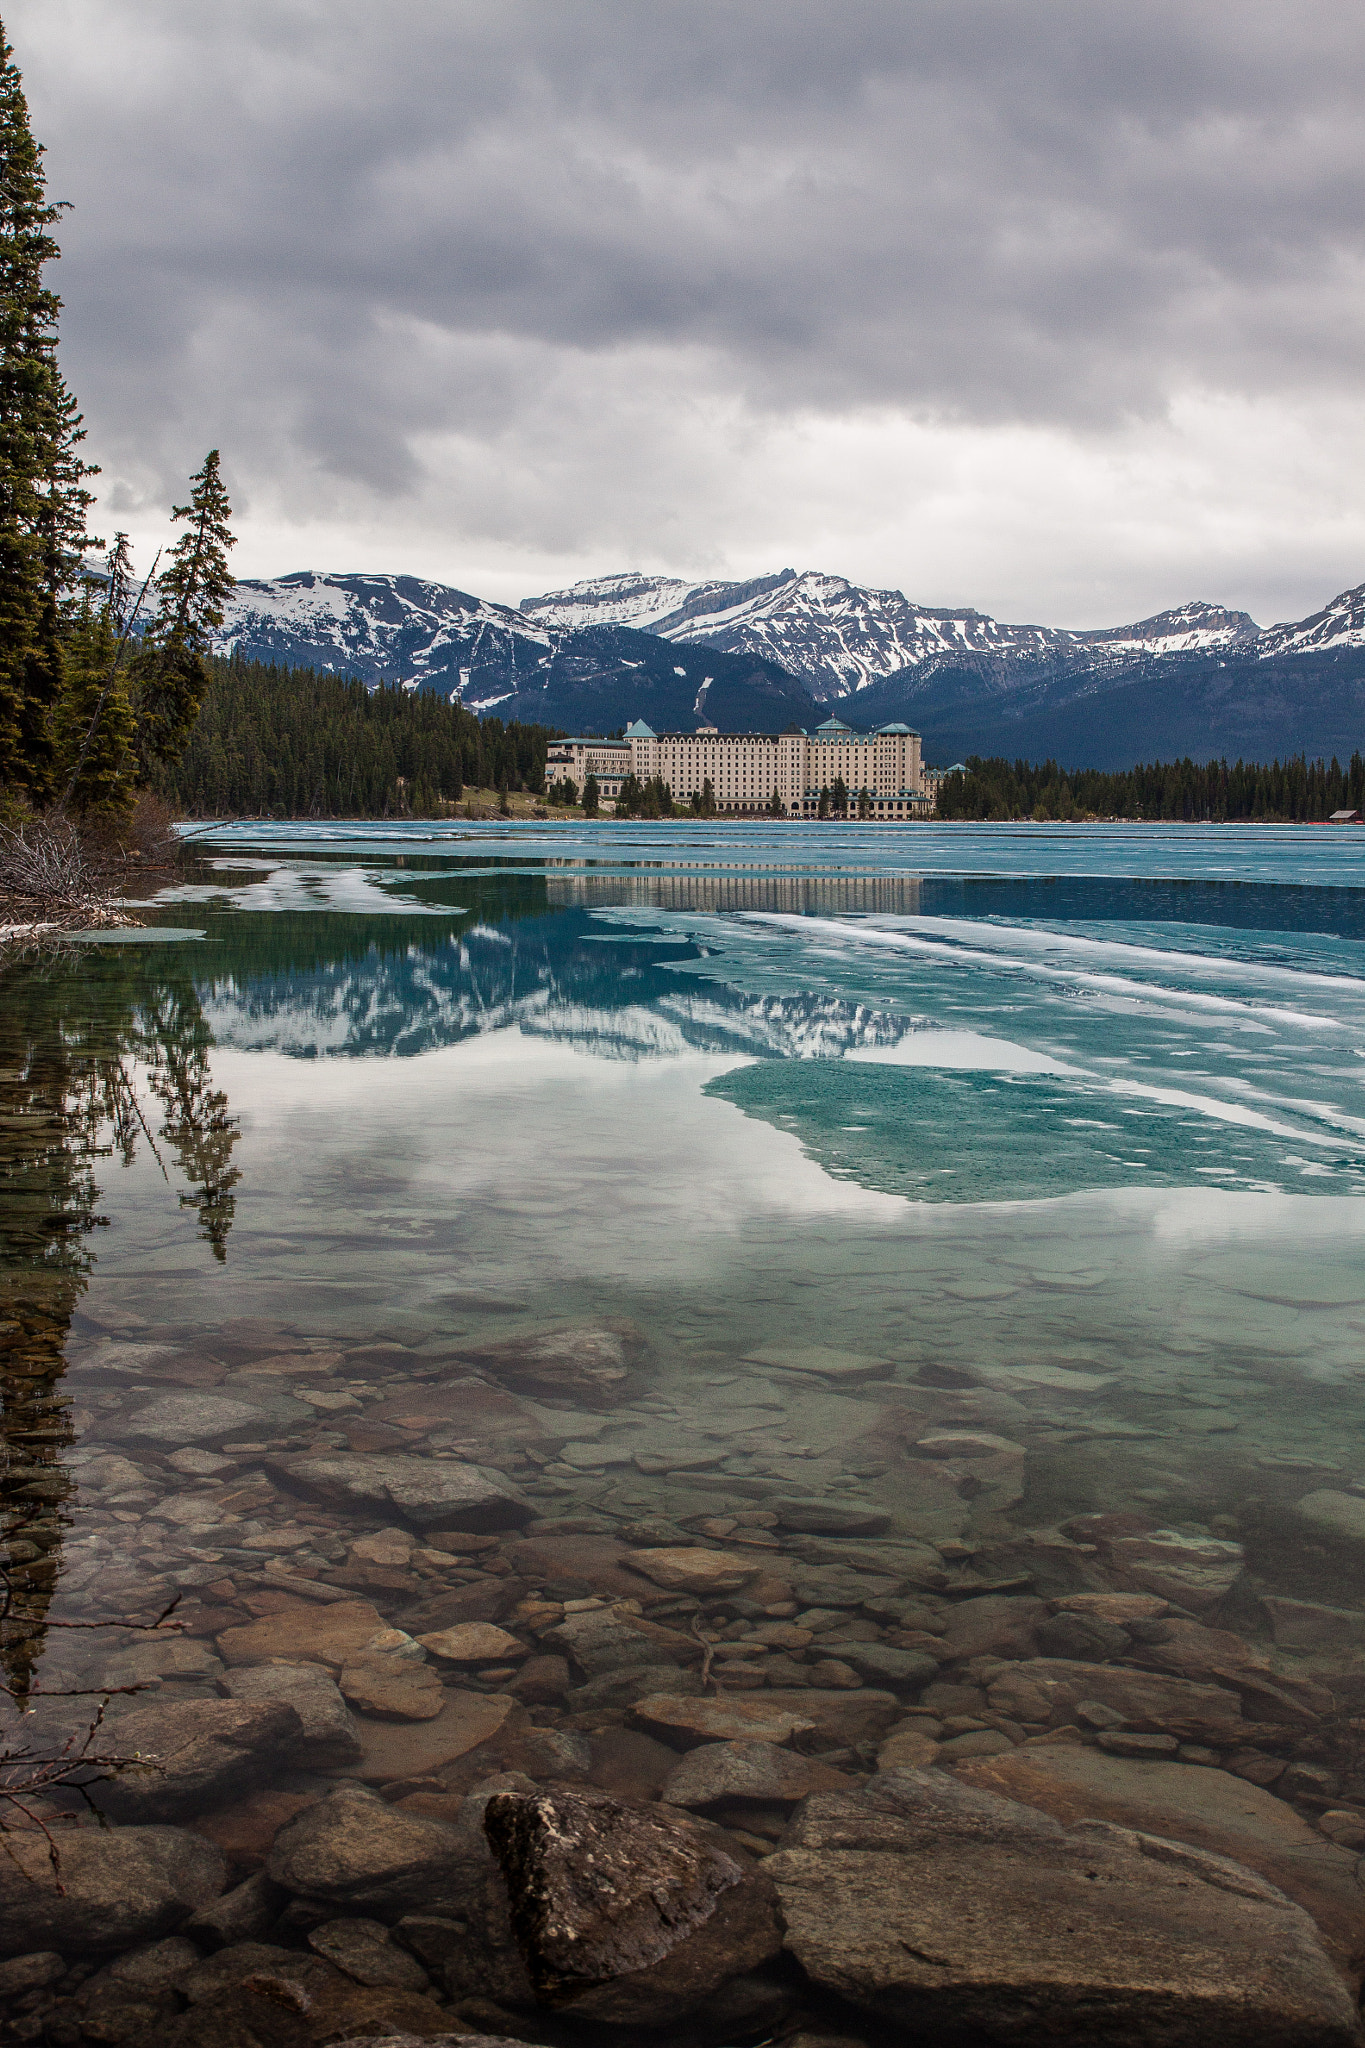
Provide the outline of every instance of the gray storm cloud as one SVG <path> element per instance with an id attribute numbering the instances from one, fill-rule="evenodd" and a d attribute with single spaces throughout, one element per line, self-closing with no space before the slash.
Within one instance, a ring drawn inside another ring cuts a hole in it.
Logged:
<path id="1" fill-rule="evenodd" d="M 1348 5 L 1105 4 L 1100 0 L 628 5 L 224 0 L 207 9 L 147 0 L 11 0 L 5 12 L 58 195 L 76 204 L 63 236 L 64 356 L 117 505 L 162 498 L 206 441 L 222 441 L 246 506 L 269 504 L 277 521 L 360 523 L 421 508 L 462 536 L 548 553 L 618 546 L 706 553 L 697 524 L 734 490 L 711 475 L 717 462 L 755 460 L 775 427 L 886 415 L 973 434 L 1024 429 L 1097 446 L 1144 424 L 1159 432 L 1189 394 L 1255 407 L 1359 408 L 1365 161 L 1360 145 L 1365 25 Z M 666 500 L 651 516 L 638 482 L 643 465 Z"/>

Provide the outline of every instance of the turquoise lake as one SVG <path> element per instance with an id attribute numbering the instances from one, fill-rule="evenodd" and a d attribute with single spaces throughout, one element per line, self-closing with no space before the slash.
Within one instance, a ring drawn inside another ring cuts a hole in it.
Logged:
<path id="1" fill-rule="evenodd" d="M 80 1313 L 205 1326 L 248 1314 L 427 1340 L 448 1321 L 629 1314 L 673 1362 L 684 1402 L 692 1369 L 733 1366 L 761 1341 L 844 1345 L 908 1369 L 936 1362 L 1103 1370 L 1114 1421 L 1143 1431 L 1071 1446 L 1047 1486 L 1115 1506 L 1136 1495 L 1191 1515 L 1229 1506 L 1265 1457 L 1315 1461 L 1352 1484 L 1365 1475 L 1356 1390 L 1365 1306 L 1365 837 L 1330 830 L 1157 828 L 807 829 L 608 824 L 588 829 L 289 826 L 199 832 L 196 875 L 153 899 L 164 934 L 88 948 L 61 969 L 24 968 L 39 1004 L 147 1018 L 191 1000 L 197 1054 L 230 1122 L 231 1221 L 217 1241 L 145 1142 L 95 1170 L 103 1216 Z M 1192 1446 L 1189 1387 L 1236 1400 L 1239 1427 Z"/>
<path id="2" fill-rule="evenodd" d="M 211 1601 L 344 1565 L 348 1541 L 384 1517 L 306 1516 L 270 1494 L 273 1457 L 416 1442 L 394 1392 L 548 1329 L 624 1330 L 649 1379 L 609 1413 L 587 1401 L 537 1410 L 554 1441 L 508 1465 L 538 1517 L 601 1527 L 756 1513 L 787 1500 L 938 1552 L 957 1595 L 1040 1587 L 1072 1517 L 1129 1516 L 1237 1572 L 1240 1625 L 1279 1669 L 1365 1685 L 1365 1587 L 1351 1521 L 1365 1497 L 1365 835 L 1325 829 L 604 824 L 584 828 L 255 824 L 194 831 L 190 866 L 142 907 L 151 927 L 12 961 L 5 972 L 8 1390 L 11 1478 L 39 1505 L 30 1564 L 53 1618 L 178 1597 Z M 157 1432 L 144 1406 L 172 1389 L 213 1389 L 226 1421 Z M 1292 1641 L 1295 1602 L 1344 1613 L 1336 1641 Z M 1325 1545 L 1299 1513 L 1309 1495 L 1336 1502 Z M 50 1676 L 79 1668 L 53 1638 L 31 1646 Z M 433 1452 L 468 1456 L 455 1404 Z M 905 1417 L 960 1427 L 925 1451 Z"/>

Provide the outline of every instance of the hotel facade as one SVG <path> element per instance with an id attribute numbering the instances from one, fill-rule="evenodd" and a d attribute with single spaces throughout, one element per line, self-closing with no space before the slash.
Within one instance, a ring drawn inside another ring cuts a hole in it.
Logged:
<path id="1" fill-rule="evenodd" d="M 755 815 L 768 812 L 775 792 L 789 817 L 817 817 L 821 796 L 842 779 L 852 808 L 866 790 L 874 821 L 930 816 L 935 808 L 937 775 L 922 765 L 920 736 L 902 724 L 889 724 L 864 735 L 832 716 L 813 733 L 724 734 L 709 726 L 690 733 L 657 734 L 640 720 L 630 725 L 622 739 L 572 738 L 552 742 L 547 752 L 546 787 L 570 779 L 580 794 L 590 774 L 596 778 L 603 807 L 613 807 L 625 777 L 633 774 L 641 783 L 661 777 L 676 805 L 700 798 L 709 780 L 718 812 Z"/>

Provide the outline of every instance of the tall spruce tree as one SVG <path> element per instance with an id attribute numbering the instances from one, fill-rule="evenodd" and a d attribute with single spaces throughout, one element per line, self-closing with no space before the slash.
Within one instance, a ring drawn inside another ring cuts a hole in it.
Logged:
<path id="1" fill-rule="evenodd" d="M 135 800 L 135 722 L 120 654 L 119 633 L 112 601 L 95 604 L 88 591 L 65 629 L 63 686 L 54 720 L 56 759 L 64 803 L 68 800 L 82 814 L 97 814 L 111 821 L 126 817 Z"/>
<path id="2" fill-rule="evenodd" d="M 230 529 L 231 508 L 221 476 L 219 451 L 213 448 L 192 480 L 190 504 L 173 507 L 172 518 L 187 525 L 158 581 L 158 611 L 133 664 L 139 752 L 145 770 L 152 762 L 177 760 L 187 745 L 209 677 L 207 662 L 214 631 L 222 624 L 225 602 L 235 584 L 226 557 L 236 540 Z"/>
<path id="3" fill-rule="evenodd" d="M 51 793 L 54 774 L 53 714 L 62 686 L 62 604 L 81 572 L 89 495 L 83 480 L 94 471 L 78 454 L 83 432 L 77 407 L 59 372 L 56 355 L 60 298 L 43 284 L 44 268 L 60 254 L 52 230 L 63 209 L 47 201 L 41 147 L 33 138 L 20 74 L 0 24 L 0 781 L 41 800 Z"/>

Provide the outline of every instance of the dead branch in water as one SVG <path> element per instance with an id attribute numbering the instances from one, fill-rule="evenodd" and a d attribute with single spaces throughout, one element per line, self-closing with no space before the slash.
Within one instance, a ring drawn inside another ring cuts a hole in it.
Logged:
<path id="1" fill-rule="evenodd" d="M 46 816 L 26 818 L 15 824 L 0 823 L 0 926 L 12 927 L 16 938 L 47 933 L 134 923 L 119 907 L 119 881 L 105 853 L 96 849 L 73 821 L 56 811 Z"/>
<path id="2" fill-rule="evenodd" d="M 17 1717 L 12 1727 L 0 1727 L 0 1853 L 4 1848 L 4 1838 L 18 1829 L 34 1829 L 45 1838 L 50 1862 L 61 1892 L 59 1850 L 49 1824 L 65 1817 L 51 1810 L 53 1795 L 77 1795 L 85 1809 L 100 1815 L 90 1790 L 130 1771 L 156 1769 L 154 1762 L 110 1746 L 106 1713 L 111 1699 L 149 1690 L 148 1680 L 127 1683 L 19 1688 L 0 1680 L 0 1699 Z M 178 1635 L 181 1626 L 174 1618 L 181 1596 L 178 1592 L 151 1621 L 142 1622 L 123 1616 L 103 1621 L 82 1622 L 44 1616 L 40 1622 L 26 1611 L 21 1585 L 22 1569 L 11 1560 L 14 1543 L 37 1521 L 37 1510 L 12 1516 L 3 1530 L 4 1551 L 0 1553 L 0 1636 L 11 1638 L 29 1623 L 45 1632 L 110 1629 L 141 1634 Z M 34 1703 L 50 1700 L 87 1700 L 93 1702 L 84 1721 L 64 1737 L 29 1741 L 24 1724 L 34 1715 Z"/>

